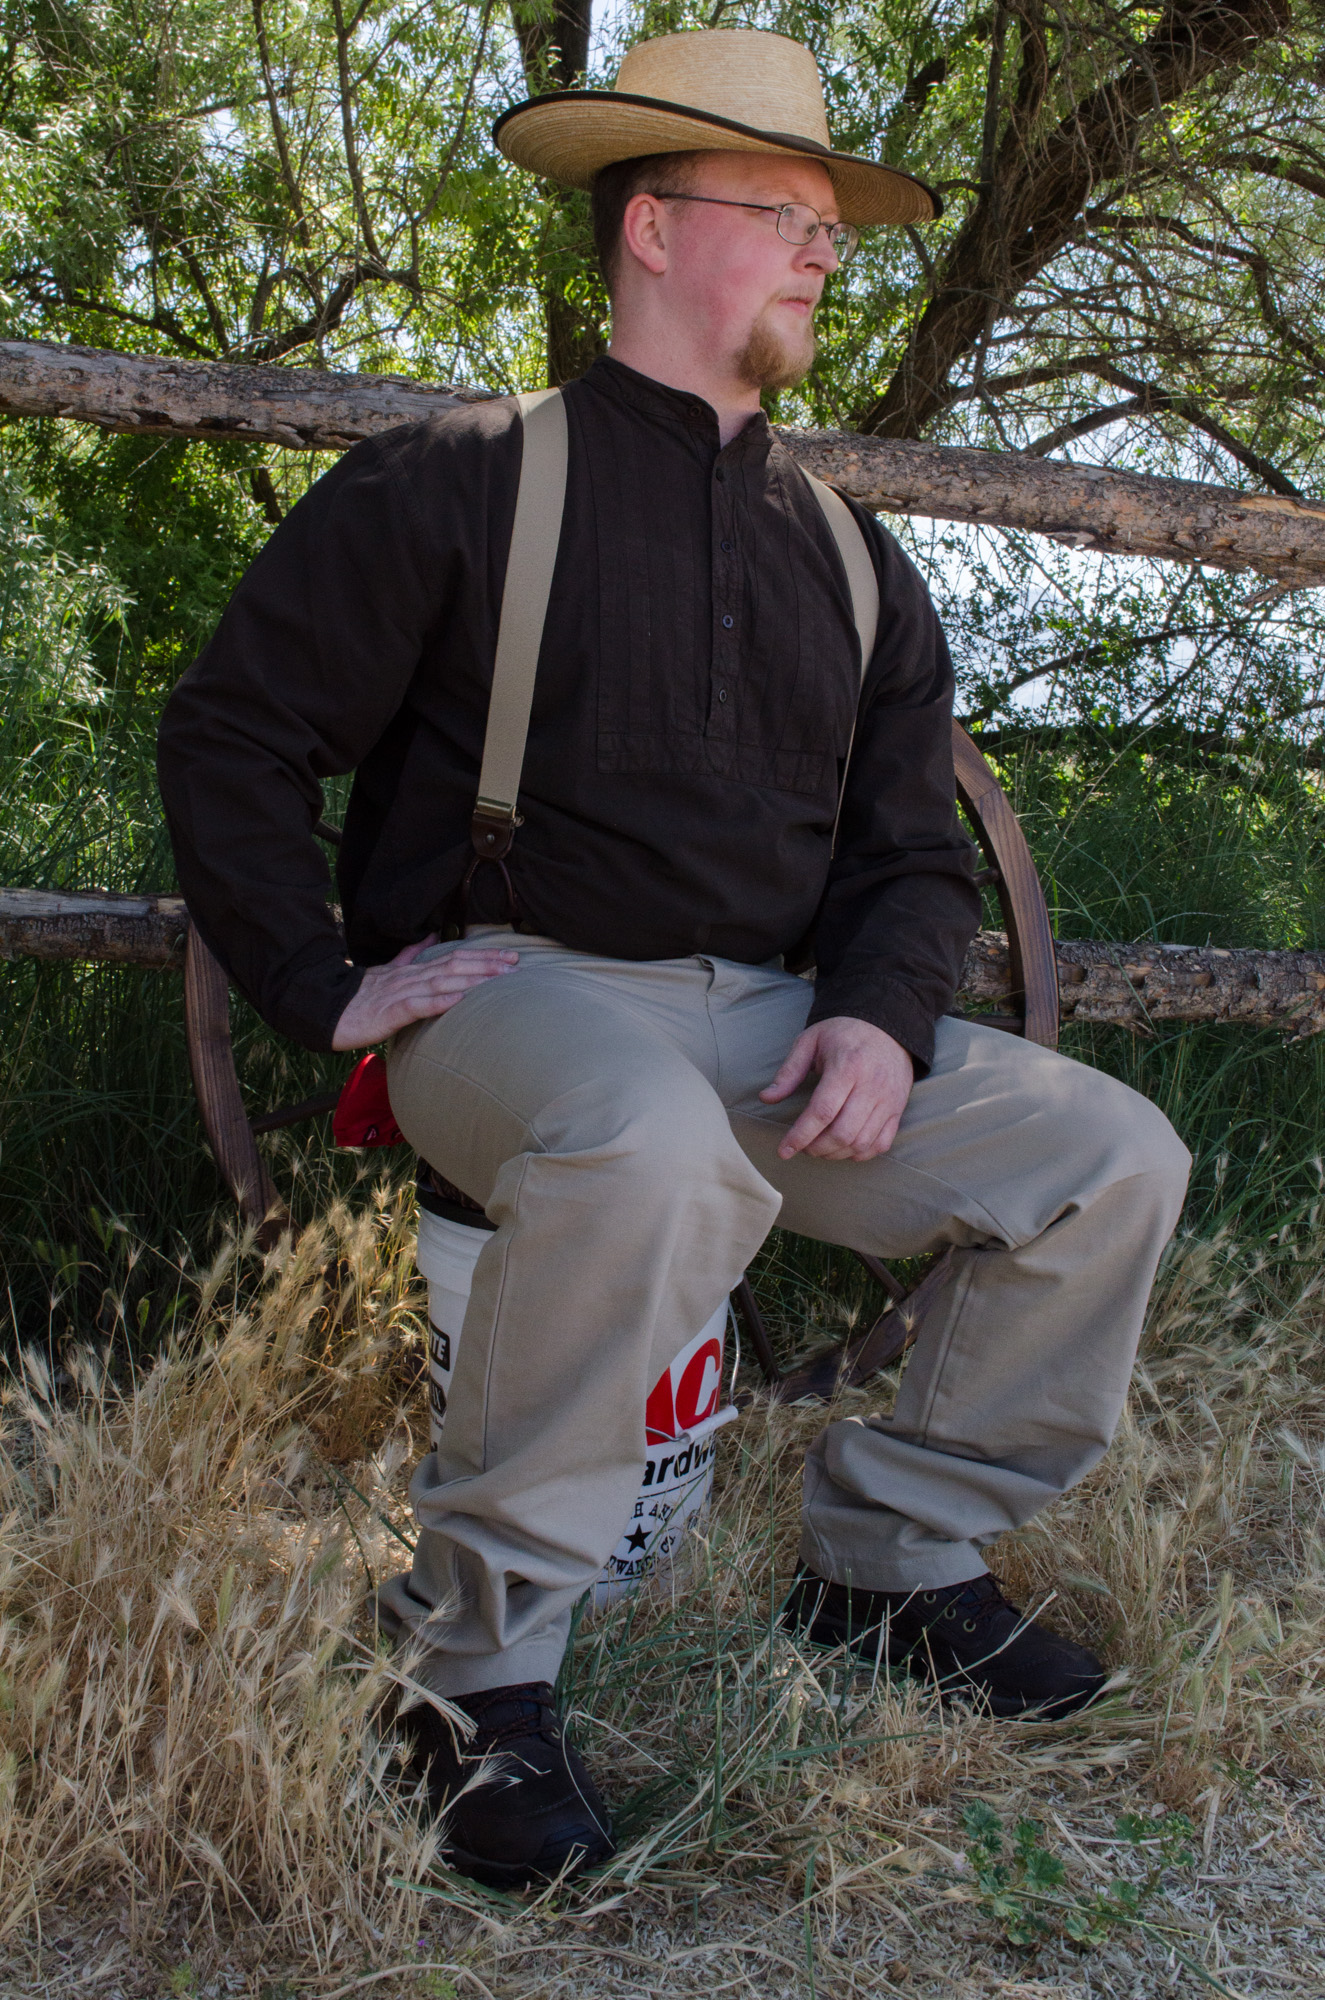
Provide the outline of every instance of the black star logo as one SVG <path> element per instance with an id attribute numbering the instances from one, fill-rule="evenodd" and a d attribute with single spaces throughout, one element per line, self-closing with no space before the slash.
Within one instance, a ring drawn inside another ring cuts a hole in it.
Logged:
<path id="1" fill-rule="evenodd" d="M 627 1546 L 634 1550 L 642 1550 L 647 1547 L 649 1538 L 640 1527 L 636 1527 L 630 1536 L 626 1538 Z"/>

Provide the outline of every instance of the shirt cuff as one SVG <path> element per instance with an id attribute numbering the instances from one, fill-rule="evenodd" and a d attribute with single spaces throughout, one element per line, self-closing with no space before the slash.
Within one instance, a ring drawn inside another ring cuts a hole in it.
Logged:
<path id="1" fill-rule="evenodd" d="M 331 1052 L 334 1032 L 341 1016 L 363 981 L 364 969 L 340 958 L 298 971 L 268 1004 L 260 1009 L 277 1032 L 313 1051 Z"/>
<path id="2" fill-rule="evenodd" d="M 911 986 L 883 974 L 840 972 L 818 979 L 807 1025 L 831 1018 L 842 1017 L 861 1019 L 889 1034 L 911 1055 L 917 1080 L 927 1074 L 934 1058 L 935 1022 L 927 1007 L 920 1001 Z"/>

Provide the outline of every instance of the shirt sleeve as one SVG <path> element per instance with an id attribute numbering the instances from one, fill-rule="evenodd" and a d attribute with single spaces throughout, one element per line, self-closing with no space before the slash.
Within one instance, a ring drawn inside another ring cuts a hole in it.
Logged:
<path id="1" fill-rule="evenodd" d="M 932 1064 L 936 1021 L 953 1003 L 967 946 L 980 924 L 980 896 L 973 879 L 973 848 L 957 818 L 951 741 L 954 677 L 948 647 L 927 587 L 897 542 L 861 509 L 853 508 L 870 544 L 880 582 L 880 622 L 875 651 L 865 682 L 842 806 L 837 850 L 815 931 L 816 989 L 809 1022 L 840 1016 L 861 1018 L 886 1031 L 909 1052 L 920 1075 Z"/>
<path id="2" fill-rule="evenodd" d="M 200 933 L 245 997 L 275 1030 L 313 1049 L 330 1049 L 335 1024 L 364 976 L 350 961 L 331 902 L 329 869 L 313 828 L 322 811 L 321 780 L 353 770 L 381 735 L 403 699 L 445 587 L 445 552 L 422 529 L 409 474 L 435 427 L 418 426 L 368 441 L 348 452 L 290 512 L 244 576 L 207 648 L 178 683 L 164 711 L 158 738 L 158 775 L 182 890 Z"/>

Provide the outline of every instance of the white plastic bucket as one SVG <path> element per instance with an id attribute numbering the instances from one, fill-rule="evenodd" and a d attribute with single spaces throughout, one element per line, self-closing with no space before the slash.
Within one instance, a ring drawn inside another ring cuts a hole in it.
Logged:
<path id="1" fill-rule="evenodd" d="M 712 1490 L 716 1432 L 739 1413 L 732 1406 L 721 1407 L 726 1330 L 731 1307 L 725 1303 L 673 1360 L 654 1385 L 646 1402 L 646 1469 L 631 1516 L 593 1591 L 600 1604 L 633 1587 L 671 1556 L 689 1523 L 706 1507 Z M 455 1221 L 419 1208 L 416 1263 L 428 1286 L 431 1440 L 435 1447 L 440 1437 L 476 1261 L 492 1230 Z"/>

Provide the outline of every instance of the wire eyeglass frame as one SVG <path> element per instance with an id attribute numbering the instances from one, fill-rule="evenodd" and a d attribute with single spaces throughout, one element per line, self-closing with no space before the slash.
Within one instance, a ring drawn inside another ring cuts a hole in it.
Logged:
<path id="1" fill-rule="evenodd" d="M 859 245 L 859 233 L 855 226 L 842 222 L 828 225 L 810 204 L 791 202 L 775 206 L 725 198 L 707 197 L 681 192 L 651 191 L 655 199 L 676 200 L 737 207 L 774 214 L 777 218 L 777 233 L 785 241 L 801 248 L 812 243 L 820 230 L 824 230 L 840 264 L 848 263 Z M 794 234 L 788 230 L 798 228 L 802 233 Z M 798 223 L 792 221 L 795 217 L 806 218 Z"/>

